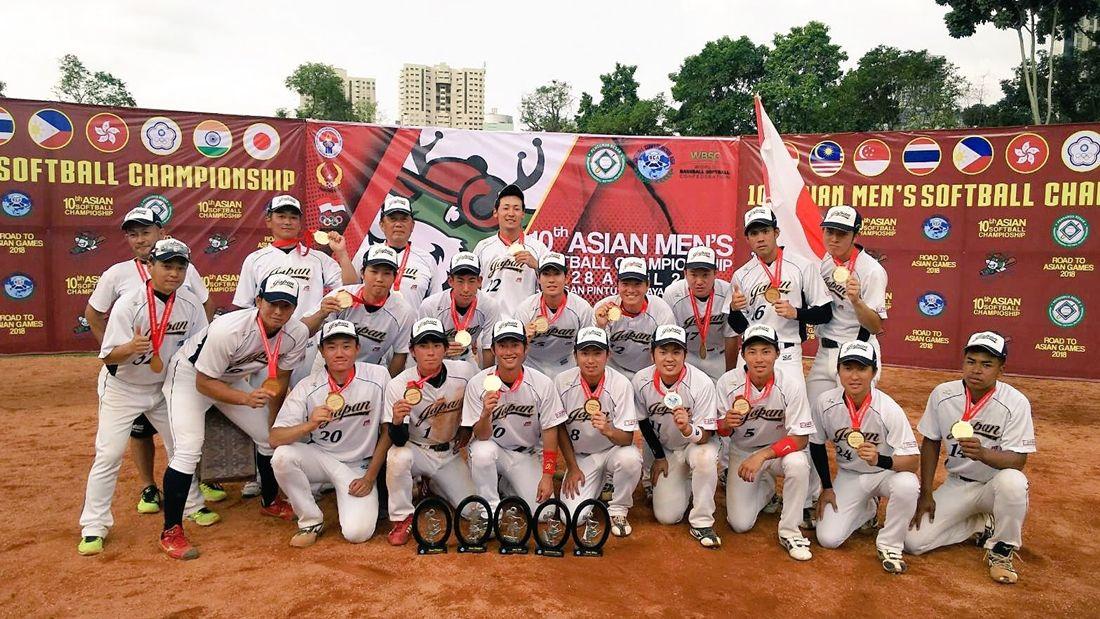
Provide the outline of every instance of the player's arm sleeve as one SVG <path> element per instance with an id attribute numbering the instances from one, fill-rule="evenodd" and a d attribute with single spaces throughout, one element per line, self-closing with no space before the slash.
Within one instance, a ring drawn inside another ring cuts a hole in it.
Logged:
<path id="1" fill-rule="evenodd" d="M 811 404 L 811 416 L 814 427 L 814 433 L 810 436 L 809 440 L 811 444 L 825 445 L 827 438 L 823 422 L 824 418 L 823 412 L 824 406 L 824 394 L 821 394 L 817 401 Z"/>
<path id="2" fill-rule="evenodd" d="M 423 318 L 427 317 L 432 316 L 431 310 L 432 308 L 429 302 L 429 297 L 422 300 L 418 307 L 417 314 L 417 319 Z"/>
<path id="3" fill-rule="evenodd" d="M 832 317 L 832 305 L 830 300 L 825 303 L 820 305 L 815 305 L 808 307 L 796 308 L 796 319 L 800 322 L 806 324 L 814 324 L 812 325 L 822 324 L 830 321 Z"/>
<path id="4" fill-rule="evenodd" d="M 810 442 L 809 447 L 812 462 L 821 482 L 822 489 L 832 489 L 832 484 L 829 467 L 827 451 L 824 443 Z"/>
<path id="5" fill-rule="evenodd" d="M 132 340 L 135 332 L 135 324 L 138 318 L 137 312 L 138 308 L 131 303 L 127 303 L 122 306 L 117 307 L 109 315 L 99 355 L 100 360 L 106 358 L 115 348 Z"/>
<path id="6" fill-rule="evenodd" d="M 883 319 L 887 319 L 886 298 L 886 292 L 888 279 L 886 271 L 882 268 L 873 272 L 865 283 L 866 289 L 863 295 L 863 301 L 868 306 Z"/>
<path id="7" fill-rule="evenodd" d="M 802 269 L 801 275 L 804 283 L 804 292 L 806 304 L 810 306 L 831 305 L 832 298 L 825 284 L 820 268 L 820 262 L 812 262 L 808 261 Z"/>
<path id="8" fill-rule="evenodd" d="M 884 415 L 883 419 L 887 434 L 886 441 L 893 450 L 893 456 L 919 455 L 919 450 L 916 439 L 907 417 L 902 409 L 898 406 L 892 410 L 890 415 Z"/>
<path id="9" fill-rule="evenodd" d="M 535 295 L 531 295 L 523 300 L 516 308 L 513 318 L 520 322 L 522 325 L 526 325 L 533 320 L 536 314 L 537 300 Z"/>
<path id="10" fill-rule="evenodd" d="M 99 278 L 87 302 L 90 307 L 100 313 L 105 313 L 111 310 L 112 306 L 117 299 L 115 292 L 117 288 L 114 282 L 113 271 L 108 268 Z"/>
<path id="11" fill-rule="evenodd" d="M 226 339 L 232 335 L 225 330 L 226 321 L 216 321 L 209 326 L 207 336 L 200 352 L 194 363 L 196 370 L 210 377 L 221 377 L 230 364 L 232 352 L 226 344 Z"/>
<path id="12" fill-rule="evenodd" d="M 736 289 L 742 289 L 736 274 L 732 277 L 729 296 L 725 308 L 727 311 L 726 328 L 725 333 L 726 337 L 734 337 L 744 332 L 748 327 L 748 321 L 747 316 L 744 310 L 736 310 L 732 308 L 732 301 Z"/>
<path id="13" fill-rule="evenodd" d="M 537 411 L 542 429 L 545 430 L 555 427 L 563 423 L 567 420 L 567 416 L 560 395 L 554 387 L 552 382 L 548 380 L 539 388 L 539 410 Z"/>
<path id="14" fill-rule="evenodd" d="M 647 418 L 638 421 L 638 426 L 645 442 L 653 454 L 655 459 L 661 459 L 665 458 L 665 454 L 663 448 L 650 420 Z"/>
<path id="15" fill-rule="evenodd" d="M 594 311 L 592 305 L 582 298 L 580 299 L 582 301 L 577 309 L 579 314 L 578 323 L 582 328 L 594 323 Z M 627 377 L 627 378 L 629 382 L 629 377 Z"/>
<path id="16" fill-rule="evenodd" d="M 622 414 L 612 425 L 620 430 L 627 432 L 632 432 L 638 429 L 638 416 L 635 399 L 629 380 L 616 381 L 617 385 L 615 393 L 613 394 L 616 405 L 622 407 Z"/>
<path id="17" fill-rule="evenodd" d="M 918 423 L 917 429 L 923 437 L 929 439 L 937 441 L 942 440 L 943 437 L 940 431 L 936 412 L 937 402 L 940 400 L 939 389 L 934 389 L 929 396 L 924 413 Z"/>
<path id="18" fill-rule="evenodd" d="M 788 433 L 795 436 L 814 436 L 816 430 L 802 378 L 800 375 L 797 379 L 789 381 L 789 388 L 785 391 L 786 407 L 785 420 Z"/>
<path id="19" fill-rule="evenodd" d="M 468 382 L 464 394 L 461 426 L 466 427 L 472 427 L 480 420 L 483 410 L 482 399 L 483 391 L 478 379 L 479 374 Z"/>
<path id="20" fill-rule="evenodd" d="M 322 272 L 324 291 L 330 291 L 344 285 L 342 277 L 342 268 L 336 260 L 325 254 L 322 254 Z"/>
<path id="21" fill-rule="evenodd" d="M 292 347 L 279 355 L 278 365 L 281 370 L 291 371 L 297 368 L 305 359 L 307 348 L 310 344 L 310 339 L 308 336 L 308 329 L 296 319 L 290 319 L 297 322 L 300 329 L 295 329 Z"/>
<path id="22" fill-rule="evenodd" d="M 430 255 L 424 266 L 428 269 L 430 280 L 430 284 L 428 290 L 425 295 L 425 298 L 443 291 L 443 283 L 445 278 L 440 275 L 439 265 L 435 261 Z"/>
<path id="23" fill-rule="evenodd" d="M 1022 394 L 1019 398 L 1020 402 L 1009 410 L 1009 414 L 1004 434 L 1002 436 L 1002 449 L 1019 453 L 1032 453 L 1036 451 L 1036 444 L 1030 402 Z"/>
<path id="24" fill-rule="evenodd" d="M 194 295 L 198 298 L 200 304 L 205 304 L 209 298 L 209 291 L 202 277 L 193 264 L 189 264 L 187 272 L 187 282 L 190 286 Z"/>
<path id="25" fill-rule="evenodd" d="M 413 325 L 416 321 L 416 314 L 414 309 L 406 303 L 405 310 L 402 314 L 398 326 L 398 334 L 393 349 L 395 354 L 408 354 L 410 350 L 411 333 Z"/>
<path id="26" fill-rule="evenodd" d="M 307 405 L 307 398 L 310 387 L 307 381 L 300 381 L 290 392 L 284 401 L 272 427 L 290 427 L 304 423 L 308 420 L 310 412 Z"/>
<path id="27" fill-rule="evenodd" d="M 705 430 L 717 430 L 717 397 L 715 385 L 708 377 L 700 371 L 696 375 L 699 379 L 699 386 L 693 385 L 693 394 L 695 398 L 695 405 L 692 411 L 692 422 Z"/>
<path id="28" fill-rule="evenodd" d="M 259 282 L 256 282 L 253 263 L 254 259 L 252 253 L 244 259 L 232 303 L 237 308 L 246 308 L 255 306 L 255 299 L 258 293 Z"/>
<path id="29" fill-rule="evenodd" d="M 492 332 L 495 325 L 500 319 L 500 307 L 496 300 L 484 295 L 485 302 L 479 301 L 479 308 L 483 303 L 485 306 L 485 321 L 478 339 L 479 349 L 486 350 L 491 348 L 492 340 Z"/>
<path id="30" fill-rule="evenodd" d="M 383 406 L 381 417 L 380 416 L 381 423 L 392 423 L 393 418 L 393 414 L 392 410 L 395 403 L 403 397 L 402 381 L 397 376 L 387 381 L 384 391 Z M 407 424 L 407 416 L 405 422 Z"/>

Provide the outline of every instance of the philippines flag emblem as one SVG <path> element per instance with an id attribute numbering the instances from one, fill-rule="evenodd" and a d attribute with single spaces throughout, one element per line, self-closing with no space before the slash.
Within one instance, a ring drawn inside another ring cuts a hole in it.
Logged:
<path id="1" fill-rule="evenodd" d="M 15 130 L 14 120 L 11 114 L 4 108 L 0 108 L 0 145 L 7 143 L 14 136 Z"/>
<path id="2" fill-rule="evenodd" d="M 40 110 L 33 115 L 28 122 L 28 133 L 33 141 L 38 145 L 44 148 L 53 150 L 63 148 L 71 141 L 73 134 L 73 125 L 71 121 L 63 112 L 50 108 Z"/>
<path id="3" fill-rule="evenodd" d="M 993 160 L 993 148 L 991 144 L 986 138 L 979 136 L 968 136 L 959 140 L 953 150 L 953 163 L 959 171 L 969 175 L 978 174 L 985 171 L 991 164 Z"/>
<path id="4" fill-rule="evenodd" d="M 909 142 L 903 151 L 903 166 L 912 174 L 918 176 L 928 175 L 938 168 L 941 158 L 941 151 L 937 142 L 931 138 L 925 137 L 918 137 Z"/>
<path id="5" fill-rule="evenodd" d="M 891 152 L 886 143 L 878 139 L 868 139 L 861 143 L 854 152 L 853 161 L 858 172 L 864 176 L 873 177 L 882 173 L 888 168 L 891 161 Z"/>
<path id="6" fill-rule="evenodd" d="M 844 160 L 844 154 L 843 150 L 838 143 L 826 140 L 818 143 L 810 152 L 809 159 L 811 169 L 819 176 L 824 177 L 829 177 L 835 175 L 842 167 Z"/>

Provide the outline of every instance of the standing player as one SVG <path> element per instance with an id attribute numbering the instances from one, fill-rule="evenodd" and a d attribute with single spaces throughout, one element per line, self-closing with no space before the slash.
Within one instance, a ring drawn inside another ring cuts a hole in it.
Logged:
<path id="1" fill-rule="evenodd" d="M 472 378 L 465 392 L 462 426 L 472 427 L 473 439 L 469 447 L 471 472 L 478 494 L 487 500 L 494 513 L 500 500 L 498 488 L 499 476 L 504 476 L 516 494 L 532 508 L 553 495 L 558 449 L 558 432 L 555 428 L 566 421 L 564 408 L 552 380 L 540 372 L 523 366 L 528 345 L 523 324 L 513 319 L 504 319 L 494 325 L 492 343 L 496 365 L 481 371 Z"/>
<path id="2" fill-rule="evenodd" d="M 95 458 L 89 473 L 84 506 L 80 519 L 82 539 L 78 546 L 79 555 L 91 555 L 100 553 L 113 520 L 110 508 L 121 463 L 134 420 L 144 414 L 161 430 L 169 459 L 174 450 L 162 388 L 165 367 L 172 359 L 183 340 L 206 327 L 207 319 L 201 303 L 189 289 L 183 287 L 190 265 L 190 252 L 186 245 L 174 239 L 164 239 L 157 242 L 150 253 L 149 278 L 141 289 L 130 290 L 121 296 L 110 315 L 99 355 L 107 370 L 100 378 L 100 399 Z M 205 526 L 217 523 L 218 515 L 204 508 L 201 494 L 192 482 L 184 511 L 197 523 Z"/>
<path id="3" fill-rule="evenodd" d="M 450 289 L 436 294 L 424 300 L 419 309 L 419 317 L 433 317 L 443 323 L 448 341 L 446 354 L 448 359 L 470 362 L 476 370 L 492 364 L 491 337 L 492 328 L 499 318 L 499 308 L 497 302 L 481 289 L 482 281 L 480 263 L 476 255 L 471 252 L 458 252 L 451 258 L 448 274 L 448 282 Z"/>
<path id="4" fill-rule="evenodd" d="M 657 296 L 648 294 L 649 283 L 645 260 L 637 257 L 627 257 L 620 261 L 617 272 L 617 293 L 596 303 L 594 313 L 594 324 L 608 331 L 611 350 L 611 366 L 629 377 L 652 363 L 651 341 L 658 326 L 676 323 L 672 311 L 664 300 Z"/>
<path id="5" fill-rule="evenodd" d="M 476 493 L 467 463 L 459 452 L 470 440 L 470 428 L 461 426 L 464 395 L 470 379 L 478 370 L 468 362 L 445 359 L 449 341 L 439 320 L 427 316 L 416 322 L 412 330 L 411 349 L 416 364 L 386 383 L 383 426 L 393 444 L 387 455 L 386 479 L 390 519 L 394 524 L 388 538 L 391 545 L 403 545 L 408 541 L 413 517 L 413 477 L 430 477 L 430 488 L 449 502 L 453 508 L 466 497 Z"/>
<path id="6" fill-rule="evenodd" d="M 718 420 L 718 433 L 730 436 L 729 468 L 738 474 L 729 476 L 726 487 L 727 520 L 734 532 L 743 533 L 752 529 L 762 509 L 769 504 L 776 492 L 776 476 L 783 475 L 783 505 L 778 527 L 779 541 L 793 559 L 803 561 L 811 559 L 810 542 L 803 536 L 799 526 L 809 486 L 810 462 L 805 448 L 815 429 L 801 373 L 778 365 L 779 347 L 776 332 L 768 325 L 758 324 L 749 327 L 744 333 L 741 352 L 746 367 L 733 369 L 718 380 L 717 389 L 721 415 Z"/>
<path id="7" fill-rule="evenodd" d="M 514 317 L 526 326 L 530 346 L 527 357 L 527 364 L 554 378 L 560 373 L 576 366 L 573 348 L 577 333 L 581 328 L 592 324 L 592 306 L 578 294 L 569 294 L 566 288 L 568 273 L 565 257 L 561 253 L 551 252 L 545 255 L 540 262 L 538 274 L 540 292 L 525 299 L 516 310 Z"/>
<path id="8" fill-rule="evenodd" d="M 474 248 L 474 252 L 487 272 L 482 288 L 498 302 L 502 316 L 512 316 L 521 301 L 537 291 L 537 281 L 536 270 L 542 257 L 550 250 L 534 236 L 526 236 L 523 227 L 525 207 L 523 192 L 516 185 L 508 185 L 501 190 L 497 197 L 492 214 L 497 217 L 499 230 L 496 235 L 481 240 Z"/>
<path id="9" fill-rule="evenodd" d="M 442 291 L 442 282 L 436 260 L 426 251 L 419 247 L 414 247 L 410 240 L 415 226 L 411 204 L 405 197 L 388 195 L 384 201 L 379 217 L 379 224 L 387 245 L 397 253 L 399 266 L 392 287 L 393 291 L 402 293 L 409 304 L 415 308 L 427 297 Z M 363 241 L 355 255 L 352 263 L 357 266 L 362 263 L 371 245 L 369 234 Z"/>
<path id="10" fill-rule="evenodd" d="M 631 381 L 615 370 L 607 367 L 610 350 L 606 332 L 598 327 L 587 326 L 580 330 L 576 340 L 576 367 L 561 372 L 553 381 L 567 413 L 567 422 L 560 426 L 559 444 L 568 469 L 561 488 L 561 495 L 570 513 L 575 513 L 581 502 L 599 497 L 605 475 L 610 474 L 615 490 L 608 506 L 612 533 L 620 537 L 629 535 L 632 529 L 627 518 L 629 509 L 633 504 L 633 492 L 640 480 L 643 461 L 640 451 L 633 444 L 634 432 L 637 427 L 637 415 Z"/>
<path id="11" fill-rule="evenodd" d="M 924 437 L 921 446 L 921 491 L 913 521 L 905 539 L 905 550 L 919 555 L 936 548 L 964 541 L 977 532 L 976 543 L 985 548 L 990 577 L 997 582 L 1013 585 L 1018 579 L 1012 557 L 1022 544 L 1022 529 L 1028 505 L 1028 481 L 1023 471 L 1029 454 L 1037 451 L 1029 399 L 1012 386 L 999 381 L 1007 356 L 1006 342 L 1000 334 L 987 331 L 971 335 L 964 350 L 963 380 L 944 383 L 933 389 L 917 428 Z M 946 481 L 932 492 L 942 441 L 947 441 Z"/>
<path id="12" fill-rule="evenodd" d="M 776 217 L 768 205 L 751 208 L 745 215 L 745 236 L 755 255 L 733 274 L 729 324 L 737 334 L 744 333 L 749 325 L 764 324 L 774 329 L 779 339 L 779 356 L 776 366 L 790 369 L 791 376 L 803 376 L 801 343 L 806 337 L 805 325 L 826 323 L 831 317 L 831 299 L 822 279 L 817 264 L 793 253 L 787 252 L 777 244 L 779 233 Z"/>
<path id="13" fill-rule="evenodd" d="M 278 485 L 271 467 L 272 450 L 269 446 L 269 429 L 285 397 L 292 369 L 302 364 L 308 342 L 308 329 L 293 316 L 299 288 L 297 280 L 285 275 L 273 275 L 264 280 L 256 300 L 256 309 L 236 311 L 217 318 L 207 329 L 188 338 L 168 369 L 164 389 L 176 449 L 164 477 L 165 505 L 164 514 L 165 522 L 160 541 L 161 548 L 174 559 L 194 559 L 200 553 L 186 538 L 182 525 L 184 499 L 199 460 L 204 440 L 206 411 L 213 405 L 252 438 L 258 451 L 257 466 L 261 481 L 261 513 L 288 520 L 294 517 L 290 505 L 277 497 Z M 260 388 L 252 388 L 248 379 L 261 371 L 267 375 Z"/>
<path id="14" fill-rule="evenodd" d="M 390 375 L 380 366 L 356 361 L 359 345 L 355 325 L 345 320 L 334 320 L 323 325 L 319 347 L 324 366 L 296 385 L 280 409 L 268 440 L 274 449 L 271 465 L 277 480 L 298 517 L 298 531 L 290 540 L 290 546 L 302 548 L 312 545 L 324 530 L 323 515 L 311 491 L 311 484 L 330 483 L 334 486 L 341 530 L 345 539 L 352 543 L 362 543 L 373 535 L 378 517 L 378 497 L 376 482 L 389 446 L 388 437 L 380 437 L 382 394 Z"/>
<path id="15" fill-rule="evenodd" d="M 862 225 L 862 217 L 853 207 L 837 206 L 829 209 L 822 223 L 827 254 L 820 262 L 820 273 L 833 302 L 831 319 L 815 328 L 819 347 L 807 380 L 807 391 L 811 404 L 815 404 L 822 393 L 838 387 L 837 358 L 840 345 L 855 340 L 870 342 L 876 350 L 876 359 L 882 359 L 876 335 L 883 330 L 887 315 L 886 308 L 887 275 L 885 269 L 854 241 Z"/>
<path id="16" fill-rule="evenodd" d="M 651 480 L 653 487 L 653 508 L 656 519 L 663 524 L 676 524 L 682 520 L 690 505 L 688 516 L 691 535 L 706 548 L 720 548 L 721 540 L 713 529 L 717 480 L 718 444 L 712 438 L 715 430 L 717 405 L 714 384 L 704 372 L 685 363 L 687 346 L 686 332 L 674 323 L 657 326 L 651 345 L 653 364 L 635 373 L 631 381 L 635 395 L 641 433 L 652 453 Z"/>
<path id="17" fill-rule="evenodd" d="M 683 327 L 688 337 L 687 362 L 707 373 L 713 380 L 717 380 L 726 371 L 736 365 L 737 349 L 733 332 L 727 323 L 731 285 L 716 277 L 716 255 L 710 247 L 698 246 L 689 250 L 684 271 L 684 277 L 666 287 L 663 298 L 673 312 L 676 323 Z"/>
<path id="18" fill-rule="evenodd" d="M 916 441 L 905 413 L 890 396 L 872 387 L 878 364 L 874 348 L 867 342 L 851 341 L 842 345 L 839 352 L 838 372 L 842 386 L 828 391 L 812 405 L 816 431 L 811 439 L 810 452 L 823 486 L 818 505 L 817 540 L 823 548 L 836 548 L 865 523 L 877 519 L 877 498 L 887 498 L 887 506 L 884 524 L 876 539 L 877 554 L 885 572 L 903 574 L 907 568 L 902 553 L 906 529 L 915 511 L 919 490 L 919 482 L 915 474 L 919 459 Z M 824 445 L 830 439 L 834 445 L 838 470 L 835 480 L 830 482 L 828 457 Z"/>

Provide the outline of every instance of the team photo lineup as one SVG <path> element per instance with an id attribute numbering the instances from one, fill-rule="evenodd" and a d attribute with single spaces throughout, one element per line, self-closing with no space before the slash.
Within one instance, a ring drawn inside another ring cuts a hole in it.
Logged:
<path id="1" fill-rule="evenodd" d="M 974 564 L 997 583 L 1014 584 L 1029 498 L 1026 462 L 1036 448 L 1030 401 L 1003 378 L 1010 345 L 998 331 L 974 331 L 958 349 L 958 376 L 933 388 L 915 430 L 879 375 L 891 352 L 878 343 L 887 318 L 887 270 L 859 244 L 863 215 L 847 204 L 822 210 L 820 225 L 826 252 L 820 261 L 786 249 L 779 219 L 769 202 L 747 209 L 738 221 L 716 222 L 752 252 L 725 282 L 713 246 L 692 246 L 680 278 L 655 295 L 645 257 L 623 256 L 614 262 L 614 293 L 592 304 L 570 290 L 570 261 L 524 230 L 525 200 L 522 188 L 509 184 L 497 192 L 491 209 L 498 231 L 442 263 L 411 241 L 418 213 L 406 197 L 385 195 L 377 215 L 384 242 L 350 247 L 340 232 L 308 230 L 300 200 L 286 193 L 249 209 L 263 217 L 273 241 L 245 257 L 230 311 L 218 315 L 186 244 L 171 236 L 155 210 L 138 205 L 123 216 L 120 231 L 133 251 L 101 275 L 83 314 L 100 346 L 98 429 L 79 524 L 79 555 L 111 554 L 112 509 L 163 515 L 163 528 L 148 540 L 173 559 L 199 559 L 201 532 L 222 519 L 212 506 L 229 495 L 220 484 L 200 478 L 208 418 L 214 408 L 253 442 L 256 476 L 241 488 L 242 497 L 255 497 L 260 517 L 285 521 L 290 546 L 305 549 L 326 532 L 354 543 L 405 545 L 415 535 L 417 504 L 433 497 L 454 514 L 456 530 L 503 529 L 499 511 L 526 507 L 529 527 L 540 528 L 539 506 L 557 500 L 576 523 L 603 510 L 611 537 L 606 549 L 633 533 L 631 510 L 651 508 L 658 525 L 684 529 L 683 543 L 725 552 L 756 528 L 760 514 L 778 514 L 775 551 L 804 562 L 838 547 L 857 533 L 875 536 L 875 558 L 887 574 L 902 574 L 927 551 L 964 542 L 976 545 Z M 125 454 L 131 453 L 143 488 L 137 497 L 114 495 Z M 340 531 L 326 531 L 321 496 L 333 493 Z M 160 435 L 167 461 L 163 478 L 154 478 L 154 435 Z M 808 374 L 803 372 L 803 346 L 811 329 L 819 345 Z M 718 492 L 724 492 L 726 522 L 716 522 Z M 935 484 L 942 458 L 947 480 Z"/>

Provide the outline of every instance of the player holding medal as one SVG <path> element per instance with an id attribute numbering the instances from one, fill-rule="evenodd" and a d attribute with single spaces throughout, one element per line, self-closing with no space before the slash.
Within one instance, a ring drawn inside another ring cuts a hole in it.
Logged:
<path id="1" fill-rule="evenodd" d="M 458 252 L 451 258 L 447 279 L 450 289 L 428 297 L 419 307 L 419 316 L 436 318 L 444 326 L 448 341 L 446 355 L 448 359 L 469 362 L 476 370 L 493 363 L 491 347 L 491 329 L 499 318 L 499 309 L 496 300 L 480 289 L 482 285 L 481 267 L 477 256 L 471 252 Z"/>
<path id="2" fill-rule="evenodd" d="M 527 335 L 531 343 L 527 357 L 527 364 L 554 378 L 562 372 L 576 366 L 574 354 L 574 342 L 579 329 L 592 324 L 592 306 L 579 294 L 569 294 L 566 288 L 569 273 L 564 255 L 552 251 L 545 255 L 540 262 L 538 274 L 540 292 L 525 299 L 516 310 L 515 318 L 526 325 Z"/>
<path id="3" fill-rule="evenodd" d="M 640 480 L 643 462 L 641 453 L 633 444 L 634 431 L 637 427 L 637 416 L 632 386 L 629 380 L 616 370 L 607 367 L 609 348 L 606 331 L 597 327 L 588 326 L 579 331 L 575 347 L 576 367 L 563 371 L 554 381 L 568 416 L 567 422 L 560 426 L 559 444 L 568 469 L 561 488 L 562 499 L 573 514 L 582 502 L 600 496 L 605 475 L 610 474 L 615 491 L 608 506 L 612 533 L 620 537 L 629 535 L 632 529 L 627 518 L 629 509 L 633 504 L 633 492 Z"/>
<path id="4" fill-rule="evenodd" d="M 1029 454 L 1036 451 L 1030 401 L 1012 386 L 999 381 L 1007 355 L 1006 340 L 997 333 L 986 331 L 971 335 L 964 350 L 963 380 L 943 383 L 933 390 L 917 428 L 924 437 L 921 446 L 921 491 L 914 518 L 905 540 L 905 551 L 917 554 L 966 540 L 976 533 L 976 544 L 985 548 L 989 574 L 994 581 L 1009 584 L 1017 583 L 1018 575 L 1011 560 L 1022 543 L 1022 528 L 1028 505 L 1028 481 L 1023 471 Z M 942 442 L 947 442 L 947 480 L 932 492 Z"/>
<path id="5" fill-rule="evenodd" d="M 905 413 L 890 396 L 874 388 L 874 379 L 878 366 L 877 354 L 869 342 L 850 341 L 839 347 L 838 372 L 842 386 L 827 391 L 812 406 L 816 433 L 811 437 L 810 452 L 823 486 L 818 505 L 816 533 L 819 544 L 825 548 L 836 548 L 868 521 L 873 525 L 877 519 L 878 498 L 888 499 L 884 524 L 876 539 L 877 557 L 887 573 L 903 574 L 907 568 L 902 552 L 906 529 L 915 511 L 920 484 L 915 474 L 919 460 L 916 440 Z M 830 479 L 826 441 L 833 441 L 838 471 L 835 479 Z"/>
<path id="6" fill-rule="evenodd" d="M 678 324 L 685 328 L 688 338 L 688 362 L 702 370 L 715 380 L 736 363 L 737 351 L 734 333 L 727 323 L 731 290 L 730 284 L 716 277 L 716 254 L 710 247 L 698 246 L 689 250 L 684 271 L 684 277 L 668 285 L 664 292 L 663 298 L 670 307 Z"/>
<path id="7" fill-rule="evenodd" d="M 411 307 L 417 307 L 425 298 L 442 290 L 442 276 L 437 274 L 438 269 L 436 260 L 426 251 L 418 246 L 414 247 L 411 241 L 415 226 L 411 204 L 406 198 L 387 194 L 379 213 L 378 225 L 387 245 L 397 254 L 398 265 L 392 287 L 393 292 L 401 292 Z M 372 244 L 370 233 L 363 240 L 352 261 L 353 266 L 362 264 Z"/>
<path id="8" fill-rule="evenodd" d="M 675 324 L 675 317 L 665 301 L 658 296 L 649 294 L 649 279 L 644 259 L 637 257 L 627 257 L 620 260 L 617 270 L 617 293 L 596 303 L 593 318 L 595 325 L 608 331 L 611 350 L 611 366 L 629 377 L 652 363 L 651 340 L 659 325 Z"/>
<path id="9" fill-rule="evenodd" d="M 525 204 L 523 193 L 516 185 L 508 185 L 501 190 L 496 199 L 492 214 L 497 218 L 499 229 L 497 234 L 481 240 L 473 250 L 487 273 L 482 289 L 497 302 L 502 316 L 513 316 L 521 301 L 537 291 L 537 270 L 540 260 L 550 251 L 537 237 L 524 235 Z"/>

